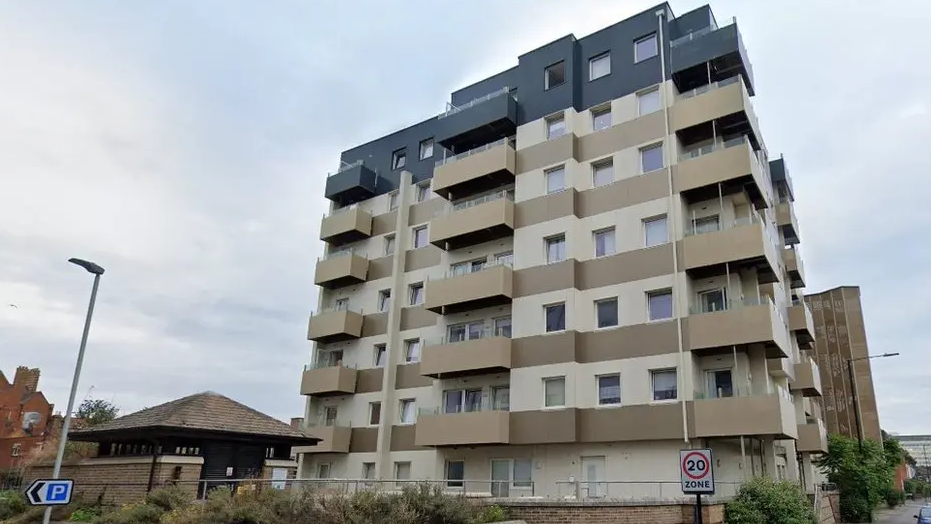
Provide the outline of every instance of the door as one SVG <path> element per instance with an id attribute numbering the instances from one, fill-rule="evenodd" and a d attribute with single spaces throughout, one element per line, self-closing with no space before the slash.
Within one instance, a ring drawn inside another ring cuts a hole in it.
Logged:
<path id="1" fill-rule="evenodd" d="M 700 304 L 702 313 L 705 313 L 721 311 L 727 309 L 726 298 L 726 293 L 724 288 L 720 288 L 699 293 Z"/>
<path id="2" fill-rule="evenodd" d="M 605 483 L 606 460 L 604 456 L 597 456 L 593 457 L 581 457 L 582 496 L 586 498 L 598 498 L 606 496 L 607 486 Z"/>
<path id="3" fill-rule="evenodd" d="M 724 398 L 733 396 L 732 372 L 729 368 L 724 370 L 707 371 L 708 393 L 709 398 Z"/>
<path id="4" fill-rule="evenodd" d="M 493 497 L 509 497 L 510 475 L 510 460 L 491 460 L 491 482 L 492 480 L 491 492 Z"/>

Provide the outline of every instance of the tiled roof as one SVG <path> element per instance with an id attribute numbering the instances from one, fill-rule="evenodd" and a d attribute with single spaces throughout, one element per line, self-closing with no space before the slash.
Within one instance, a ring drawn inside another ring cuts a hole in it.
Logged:
<path id="1" fill-rule="evenodd" d="M 208 391 L 185 397 L 120 417 L 112 421 L 74 432 L 76 436 L 85 433 L 96 433 L 133 430 L 157 427 L 232 433 L 276 437 L 285 437 L 291 439 L 312 439 L 289 425 L 215 392 Z"/>

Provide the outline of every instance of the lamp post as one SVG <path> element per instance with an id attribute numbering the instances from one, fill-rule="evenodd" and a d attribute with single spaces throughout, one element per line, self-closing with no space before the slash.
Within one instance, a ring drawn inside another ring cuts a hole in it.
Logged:
<path id="1" fill-rule="evenodd" d="M 74 372 L 69 399 L 62 426 L 60 440 L 52 477 L 58 480 L 66 447 L 68 431 L 70 427 L 71 415 L 73 410 L 90 327 L 100 279 L 105 270 L 100 266 L 92 262 L 76 258 L 72 258 L 67 261 L 83 268 L 94 276 L 93 284 L 88 307 L 80 345 Z M 45 508 L 43 519 L 43 524 L 49 524 L 51 515 L 51 506 Z"/>
<path id="2" fill-rule="evenodd" d="M 862 455 L 863 447 L 863 434 L 856 378 L 853 368 L 853 362 L 857 361 L 898 356 L 900 353 L 886 353 L 878 355 L 870 355 L 859 357 L 846 359 L 851 389 L 851 394 L 853 399 L 859 451 Z"/>

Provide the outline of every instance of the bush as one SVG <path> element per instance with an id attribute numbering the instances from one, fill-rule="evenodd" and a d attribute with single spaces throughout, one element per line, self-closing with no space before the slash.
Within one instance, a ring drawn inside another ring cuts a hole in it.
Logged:
<path id="1" fill-rule="evenodd" d="M 775 481 L 767 477 L 759 477 L 749 481 L 742 486 L 735 500 L 726 505 L 726 523 L 732 524 L 818 524 L 814 510 L 807 496 L 795 483 L 784 481 Z"/>
<path id="2" fill-rule="evenodd" d="M 906 496 L 904 491 L 896 489 L 889 487 L 884 494 L 886 503 L 889 508 L 894 508 L 904 503 Z"/>
<path id="3" fill-rule="evenodd" d="M 509 515 L 503 507 L 497 505 L 485 506 L 479 517 L 479 523 L 495 523 L 508 520 Z"/>
<path id="4" fill-rule="evenodd" d="M 17 491 L 0 491 L 0 520 L 4 520 L 22 513 L 26 511 L 27 506 L 25 498 Z"/>
<path id="5" fill-rule="evenodd" d="M 872 511 L 884 500 L 886 491 L 893 485 L 894 471 L 893 459 L 884 452 L 879 443 L 868 439 L 863 441 L 861 450 L 857 440 L 840 435 L 833 434 L 828 437 L 828 452 L 817 461 L 817 465 L 828 476 L 828 481 L 835 484 L 840 492 L 840 513 L 844 522 L 872 522 Z"/>
<path id="6" fill-rule="evenodd" d="M 102 509 L 98 507 L 90 507 L 86 508 L 78 508 L 70 515 L 69 521 L 74 522 L 92 522 L 98 519 L 102 513 Z"/>

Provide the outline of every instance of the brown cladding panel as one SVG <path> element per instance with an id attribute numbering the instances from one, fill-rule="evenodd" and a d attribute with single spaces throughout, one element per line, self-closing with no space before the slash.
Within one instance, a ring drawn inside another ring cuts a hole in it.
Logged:
<path id="1" fill-rule="evenodd" d="M 441 198 L 435 197 L 420 203 L 415 204 L 410 207 L 408 225 L 412 226 L 428 222 L 433 219 L 436 214 L 447 204 L 447 201 Z"/>
<path id="2" fill-rule="evenodd" d="M 682 409 L 680 402 L 671 404 L 622 406 L 617 408 L 581 410 L 579 416 L 579 428 L 578 432 L 579 442 L 602 442 L 664 440 L 680 439 L 684 436 Z"/>
<path id="3" fill-rule="evenodd" d="M 388 312 L 365 315 L 364 314 L 362 330 L 362 337 L 366 337 L 387 334 Z"/>
<path id="4" fill-rule="evenodd" d="M 426 310 L 421 306 L 405 307 L 401 309 L 401 322 L 400 331 L 435 326 L 439 316 L 435 313 Z"/>
<path id="5" fill-rule="evenodd" d="M 416 425 L 394 425 L 391 429 L 391 439 L 390 450 L 393 452 L 427 450 L 431 448 L 415 445 L 415 441 Z"/>
<path id="6" fill-rule="evenodd" d="M 410 364 L 402 364 L 396 366 L 395 384 L 395 389 L 403 389 L 432 386 L 434 380 L 429 377 L 425 377 L 420 374 L 420 367 L 419 363 L 412 363 Z"/>
<path id="7" fill-rule="evenodd" d="M 611 329 L 580 333 L 580 342 L 577 349 L 577 362 L 597 362 L 674 353 L 678 352 L 678 341 L 676 321 L 664 321 L 642 324 L 637 324 Z"/>
<path id="8" fill-rule="evenodd" d="M 570 408 L 571 409 L 536 411 L 511 412 L 510 421 L 510 445 L 527 444 L 549 444 L 574 443 L 577 439 L 577 433 L 576 429 L 579 410 Z"/>
<path id="9" fill-rule="evenodd" d="M 520 228 L 557 219 L 565 216 L 576 215 L 576 202 L 578 198 L 578 193 L 573 187 L 564 190 L 517 203 L 515 209 L 515 227 Z"/>
<path id="10" fill-rule="evenodd" d="M 397 210 L 374 216 L 372 224 L 372 236 L 387 234 L 395 231 L 397 219 Z"/>
<path id="11" fill-rule="evenodd" d="M 570 132 L 558 138 L 546 141 L 517 151 L 517 173 L 524 173 L 538 169 L 545 168 L 576 157 L 578 142 L 578 137 Z"/>
<path id="12" fill-rule="evenodd" d="M 577 199 L 576 214 L 581 217 L 587 217 L 650 201 L 668 197 L 668 178 L 665 170 L 660 170 L 647 174 L 623 179 L 611 184 L 580 192 Z"/>
<path id="13" fill-rule="evenodd" d="M 377 451 L 378 427 L 372 427 L 370 428 L 352 428 L 349 450 L 350 453 L 371 453 Z"/>
<path id="14" fill-rule="evenodd" d="M 386 256 L 378 258 L 369 261 L 367 280 L 369 282 L 380 279 L 390 277 L 393 269 L 393 256 Z"/>
<path id="15" fill-rule="evenodd" d="M 577 158 L 581 161 L 589 160 L 607 155 L 623 149 L 639 146 L 648 142 L 661 140 L 665 132 L 664 112 L 659 111 L 617 124 L 599 132 L 584 135 L 578 139 L 578 151 Z"/>
<path id="16" fill-rule="evenodd" d="M 579 278 L 576 288 L 581 289 L 591 289 L 652 278 L 673 273 L 673 244 L 668 243 L 663 245 L 623 252 L 613 255 L 588 260 L 581 263 L 578 272 Z"/>
<path id="17" fill-rule="evenodd" d="M 359 369 L 357 375 L 356 388 L 355 393 L 368 393 L 381 391 L 383 386 L 384 368 L 370 368 L 368 369 Z"/>
<path id="18" fill-rule="evenodd" d="M 514 271 L 514 297 L 521 297 L 577 287 L 576 280 L 578 261 L 574 259 L 569 259 L 558 263 L 541 265 Z"/>
<path id="19" fill-rule="evenodd" d="M 512 341 L 512 368 L 538 366 L 543 365 L 576 361 L 580 335 L 578 331 L 567 331 L 558 333 L 518 338 Z"/>
<path id="20" fill-rule="evenodd" d="M 441 257 L 441 250 L 435 246 L 429 245 L 428 246 L 404 252 L 405 257 L 404 272 L 409 272 L 439 265 Z"/>

